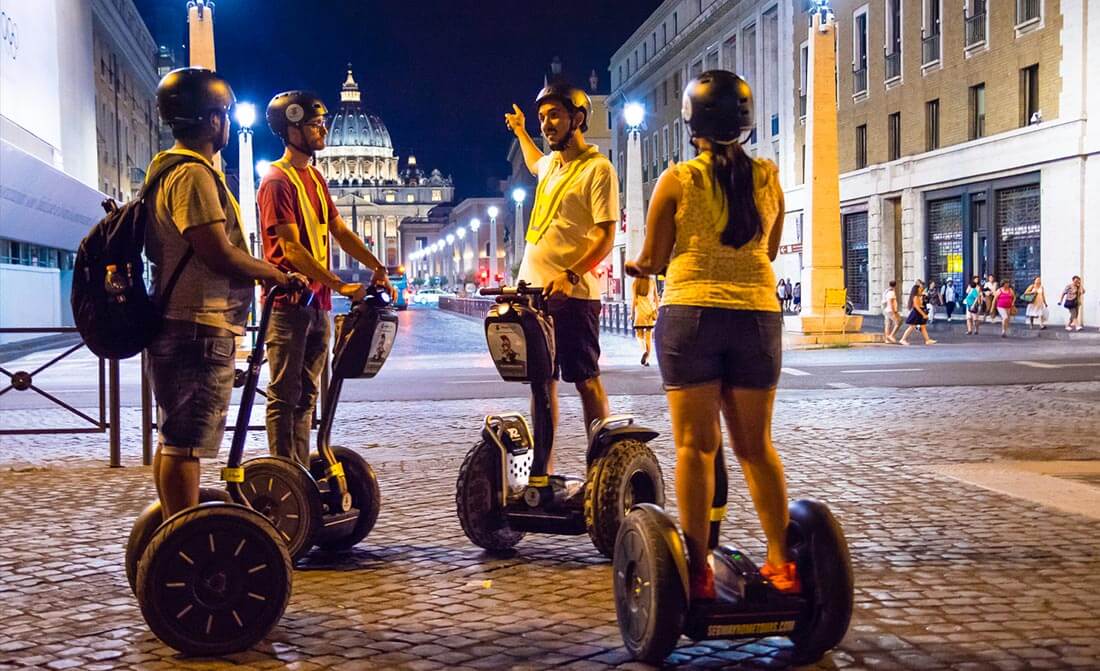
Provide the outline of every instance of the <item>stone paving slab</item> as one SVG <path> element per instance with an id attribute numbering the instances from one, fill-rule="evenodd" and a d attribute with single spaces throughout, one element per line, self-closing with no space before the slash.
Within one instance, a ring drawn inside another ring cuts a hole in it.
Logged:
<path id="1" fill-rule="evenodd" d="M 59 669 L 446 669 L 643 668 L 625 656 L 615 620 L 608 563 L 581 537 L 527 536 L 513 556 L 491 558 L 466 541 L 455 518 L 453 496 L 458 463 L 476 435 L 481 414 L 520 403 L 458 401 L 427 404 L 348 404 L 338 438 L 359 449 L 379 470 L 384 503 L 379 523 L 369 538 L 348 555 L 312 555 L 296 576 L 287 616 L 258 649 L 222 660 L 184 660 L 149 634 L 126 584 L 122 564 L 123 544 L 134 516 L 154 494 L 148 468 L 110 470 L 84 459 L 68 459 L 59 444 L 77 438 L 49 436 L 2 446 L 0 454 L 38 455 L 39 470 L 0 474 L 0 667 Z M 1100 384 L 1022 387 L 785 394 L 777 406 L 774 438 L 785 459 L 792 497 L 815 496 L 828 502 L 846 529 L 856 574 L 856 612 L 846 641 L 814 668 L 1005 669 L 1100 668 L 1100 522 L 962 483 L 932 471 L 933 464 L 996 460 L 1100 460 L 1100 420 L 1095 413 Z M 742 642 L 682 643 L 671 664 L 701 668 L 776 668 L 788 665 L 789 647 L 783 639 Z M 742 483 L 731 478 L 730 514 L 722 539 L 759 556 L 763 543 Z M 672 458 L 662 397 L 616 397 L 613 410 L 638 413 L 663 433 L 656 445 L 672 496 Z M 562 469 L 579 469 L 580 407 L 575 401 L 562 404 Z"/>

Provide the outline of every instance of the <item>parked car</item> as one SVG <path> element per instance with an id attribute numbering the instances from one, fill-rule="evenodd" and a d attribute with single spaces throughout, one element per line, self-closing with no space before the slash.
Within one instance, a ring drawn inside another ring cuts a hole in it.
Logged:
<path id="1" fill-rule="evenodd" d="M 437 288 L 422 288 L 414 295 L 412 300 L 414 304 L 421 305 L 437 305 L 441 297 L 455 298 L 457 294 Z"/>

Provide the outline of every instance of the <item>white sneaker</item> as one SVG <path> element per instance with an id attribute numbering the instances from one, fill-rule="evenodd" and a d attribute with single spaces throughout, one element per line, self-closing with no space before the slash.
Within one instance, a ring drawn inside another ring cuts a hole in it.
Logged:
<path id="1" fill-rule="evenodd" d="M 933 345 L 937 343 L 939 341 L 932 339 L 930 339 L 925 341 L 925 345 Z"/>

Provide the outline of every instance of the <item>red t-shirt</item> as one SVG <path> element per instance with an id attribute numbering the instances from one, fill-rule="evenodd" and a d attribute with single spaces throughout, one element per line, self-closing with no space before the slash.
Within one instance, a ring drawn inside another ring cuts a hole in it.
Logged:
<path id="1" fill-rule="evenodd" d="M 276 226 L 292 222 L 297 224 L 301 244 L 312 253 L 311 243 L 299 205 L 297 192 L 292 182 L 280 169 L 272 167 L 263 178 L 257 197 L 260 213 L 260 227 L 265 259 L 286 271 L 298 271 L 285 257 L 282 243 L 275 232 Z M 300 180 L 304 184 L 309 200 L 317 215 L 321 216 L 321 197 L 327 201 L 329 227 L 339 215 L 323 176 L 310 166 L 305 169 L 296 169 Z M 331 289 L 316 280 L 309 285 L 314 294 L 314 304 L 324 310 L 332 310 Z M 322 188 L 322 194 L 318 194 L 316 184 L 308 172 L 313 170 Z M 330 261 L 326 258 L 325 267 L 330 268 Z M 328 244 L 331 250 L 331 235 Z"/>

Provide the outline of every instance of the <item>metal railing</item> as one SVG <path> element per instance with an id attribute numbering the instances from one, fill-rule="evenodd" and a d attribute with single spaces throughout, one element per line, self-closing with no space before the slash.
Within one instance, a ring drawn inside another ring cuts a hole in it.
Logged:
<path id="1" fill-rule="evenodd" d="M 983 0 L 975 0 L 974 8 L 974 12 L 965 17 L 965 29 L 966 41 L 965 46 L 970 47 L 985 42 L 986 38 L 986 17 L 985 4 Z"/>
<path id="2" fill-rule="evenodd" d="M 50 360 L 31 371 L 23 370 L 12 371 L 0 365 L 0 374 L 8 377 L 8 385 L 0 390 L 0 396 L 12 391 L 22 392 L 33 391 L 82 421 L 79 426 L 13 427 L 0 428 L 0 435 L 44 435 L 102 433 L 109 432 L 109 460 L 111 468 L 121 466 L 120 413 L 120 381 L 119 362 L 98 358 L 97 374 L 98 390 L 98 417 L 91 416 L 37 385 L 34 380 L 36 376 L 65 359 L 85 346 L 82 339 Z M 77 329 L 70 327 L 29 327 L 25 328 L 0 328 L 0 334 L 25 334 L 50 335 L 77 334 Z"/>
<path id="3" fill-rule="evenodd" d="M 853 69 L 853 95 L 856 95 L 867 92 L 868 80 L 867 67 Z"/>
<path id="4" fill-rule="evenodd" d="M 605 302 L 601 304 L 600 327 L 603 332 L 629 334 L 633 331 L 632 319 L 628 305 L 621 302 Z M 494 299 L 478 297 L 458 298 L 445 298 L 440 298 L 439 305 L 440 309 L 482 319 L 494 302 Z"/>
<path id="5" fill-rule="evenodd" d="M 885 80 L 888 82 L 901 77 L 902 72 L 901 65 L 901 51 L 896 51 L 885 55 Z"/>
<path id="6" fill-rule="evenodd" d="M 941 48 L 941 36 L 938 32 L 926 35 L 922 39 L 922 65 L 928 65 L 940 60 Z"/>
<path id="7" fill-rule="evenodd" d="M 1017 0 L 1017 25 L 1036 20 L 1040 18 L 1040 0 Z"/>

